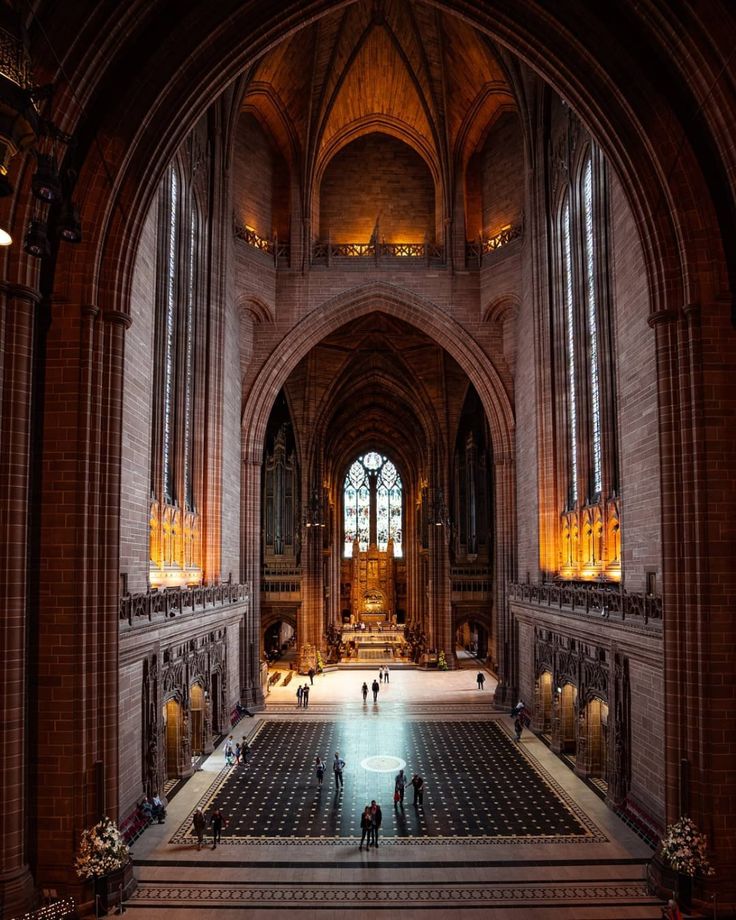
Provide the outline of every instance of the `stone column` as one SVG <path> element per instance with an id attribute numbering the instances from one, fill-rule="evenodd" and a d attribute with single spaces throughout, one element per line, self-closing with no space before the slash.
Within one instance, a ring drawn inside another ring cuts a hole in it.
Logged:
<path id="1" fill-rule="evenodd" d="M 261 530 L 261 476 L 262 458 L 253 452 L 248 453 L 244 445 L 241 497 L 241 580 L 249 586 L 250 596 L 241 624 L 240 689 L 240 702 L 249 707 L 262 707 L 264 700 L 260 671 L 261 654 L 260 615 L 261 570 L 259 537 Z"/>
<path id="2" fill-rule="evenodd" d="M 494 654 L 498 669 L 498 684 L 495 694 L 496 701 L 503 704 L 518 694 L 517 660 L 514 625 L 507 594 L 509 582 L 515 581 L 516 565 L 515 486 L 515 465 L 513 457 L 494 457 L 495 527 L 495 589 L 492 637 L 495 648 Z"/>
<path id="3" fill-rule="evenodd" d="M 0 764 L 0 812 L 3 816 L 3 830 L 0 836 L 0 901 L 5 916 L 19 916 L 33 906 L 33 882 L 27 862 L 26 821 L 26 695 L 27 565 L 30 454 L 33 349 L 36 306 L 40 299 L 38 291 L 18 285 L 1 284 L 0 289 L 4 326 L 2 338 L 4 354 L 2 381 L 2 428 L 0 432 L 0 519 L 3 537 L 1 545 L 4 576 L 0 588 L 2 600 L 1 634 L 2 670 L 2 713 L 0 732 L 3 754 Z"/>

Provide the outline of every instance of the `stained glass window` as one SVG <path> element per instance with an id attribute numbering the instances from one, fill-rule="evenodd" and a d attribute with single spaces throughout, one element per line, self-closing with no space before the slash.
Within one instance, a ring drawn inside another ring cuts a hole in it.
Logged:
<path id="1" fill-rule="evenodd" d="M 184 485 L 184 496 L 188 510 L 193 510 L 194 501 L 192 484 L 193 438 L 193 379 L 194 325 L 196 290 L 196 262 L 198 239 L 198 215 L 195 207 L 192 207 L 190 218 L 187 302 L 186 301 L 185 358 L 184 379 L 185 383 L 184 406 L 184 461 L 183 465 Z"/>
<path id="2" fill-rule="evenodd" d="M 577 443 L 576 433 L 577 429 L 577 395 L 575 365 L 575 336 L 572 249 L 572 232 L 569 196 L 564 203 L 561 214 L 563 297 L 565 324 L 566 366 L 567 386 L 567 437 L 569 461 L 569 472 L 568 495 L 570 508 L 574 505 L 578 497 L 578 484 Z"/>
<path id="3" fill-rule="evenodd" d="M 162 445 L 162 465 L 164 494 L 167 501 L 172 502 L 174 498 L 172 452 L 172 442 L 173 436 L 175 356 L 176 344 L 176 276 L 178 233 L 178 178 L 176 169 L 172 167 L 169 174 L 169 185 L 170 205 L 167 235 L 165 277 L 166 281 L 165 300 L 164 371 Z"/>
<path id="4" fill-rule="evenodd" d="M 602 490 L 601 412 L 600 395 L 598 343 L 597 295 L 595 265 L 595 248 L 596 244 L 593 217 L 592 190 L 592 161 L 589 153 L 584 166 L 582 188 L 583 210 L 583 240 L 586 288 L 586 320 L 587 318 L 591 425 L 591 453 L 593 481 L 593 491 L 597 496 Z"/>
<path id="5" fill-rule="evenodd" d="M 344 557 L 352 557 L 353 543 L 357 537 L 361 551 L 367 550 L 370 542 L 371 512 L 375 512 L 376 530 L 376 543 L 379 550 L 386 551 L 389 540 L 393 540 L 394 556 L 402 556 L 402 485 L 400 476 L 394 464 L 384 456 L 376 452 L 369 452 L 353 461 L 346 475 L 343 490 L 344 514 Z"/>

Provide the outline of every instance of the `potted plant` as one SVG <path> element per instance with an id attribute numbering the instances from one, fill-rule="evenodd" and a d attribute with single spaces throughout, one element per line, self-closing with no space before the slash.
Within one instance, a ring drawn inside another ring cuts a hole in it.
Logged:
<path id="1" fill-rule="evenodd" d="M 95 881 L 95 894 L 100 900 L 100 907 L 106 912 L 131 893 L 135 884 L 132 871 L 132 866 L 129 849 L 125 843 L 117 826 L 110 818 L 105 816 L 93 827 L 82 831 L 79 849 L 75 862 L 76 873 L 83 878 Z"/>
<path id="2" fill-rule="evenodd" d="M 438 662 L 438 666 L 437 664 L 438 669 L 444 671 L 448 670 L 448 667 L 446 659 L 444 649 L 439 652 Z"/>
<path id="3" fill-rule="evenodd" d="M 683 816 L 676 822 L 666 828 L 658 853 L 660 861 L 676 873 L 676 884 L 679 906 L 683 909 L 689 909 L 691 904 L 692 880 L 695 876 L 710 876 L 715 873 L 707 857 L 707 840 L 705 835 L 699 832 L 694 822 L 689 817 Z"/>

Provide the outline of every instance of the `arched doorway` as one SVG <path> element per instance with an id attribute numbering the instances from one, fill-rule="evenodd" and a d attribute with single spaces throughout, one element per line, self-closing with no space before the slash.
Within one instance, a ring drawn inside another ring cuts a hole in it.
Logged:
<path id="1" fill-rule="evenodd" d="M 559 753 L 574 754 L 576 750 L 576 727 L 575 708 L 577 696 L 577 689 L 572 683 L 564 683 L 558 690 L 558 720 L 557 736 L 553 745 Z"/>
<path id="2" fill-rule="evenodd" d="M 191 750 L 194 755 L 201 755 L 205 749 L 205 728 L 206 716 L 205 709 L 206 705 L 205 692 L 203 687 L 198 683 L 194 683 L 190 690 L 191 737 Z"/>
<path id="3" fill-rule="evenodd" d="M 181 703 L 175 698 L 171 698 L 164 704 L 162 713 L 164 725 L 165 751 L 165 770 L 167 779 L 179 777 L 181 773 L 180 761 L 182 719 Z"/>
<path id="4" fill-rule="evenodd" d="M 456 654 L 459 659 L 466 657 L 476 658 L 484 662 L 488 655 L 489 631 L 486 623 L 475 617 L 468 617 L 460 620 L 457 624 L 455 632 L 455 642 Z"/>
<path id="5" fill-rule="evenodd" d="M 585 707 L 583 715 L 583 722 L 585 734 L 585 762 L 580 765 L 582 772 L 589 777 L 607 781 L 608 746 L 607 741 L 608 719 L 608 704 L 599 697 L 595 696 L 590 699 Z"/>
<path id="6" fill-rule="evenodd" d="M 553 684 L 552 673 L 548 670 L 543 670 L 539 676 L 537 683 L 537 704 L 535 708 L 535 718 L 537 730 L 544 734 L 548 734 L 552 731 L 553 711 Z"/>
<path id="7" fill-rule="evenodd" d="M 211 675 L 210 681 L 211 683 L 211 695 L 210 699 L 211 711 L 211 721 L 213 733 L 220 733 L 222 729 L 221 722 L 222 711 L 221 700 L 222 685 L 220 671 L 214 671 Z"/>
<path id="8" fill-rule="evenodd" d="M 286 658 L 291 658 L 297 641 L 294 619 L 278 618 L 271 619 L 265 627 L 263 634 L 263 643 L 264 655 L 269 662 L 274 662 Z"/>

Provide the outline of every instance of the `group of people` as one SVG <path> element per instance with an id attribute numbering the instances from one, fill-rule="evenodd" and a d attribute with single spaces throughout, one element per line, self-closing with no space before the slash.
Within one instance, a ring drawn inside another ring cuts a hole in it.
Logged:
<path id="1" fill-rule="evenodd" d="M 375 847 L 379 846 L 378 840 L 380 828 L 382 823 L 382 810 L 375 800 L 372 800 L 370 805 L 366 805 L 362 814 L 360 823 L 361 831 L 361 841 L 358 849 L 362 850 L 364 841 L 367 839 L 366 848 Z"/>
<path id="2" fill-rule="evenodd" d="M 213 851 L 221 840 L 222 829 L 228 825 L 227 820 L 219 808 L 214 810 L 208 821 L 202 810 L 198 808 L 195 812 L 192 820 L 194 832 L 197 839 L 197 849 L 201 851 L 208 823 L 210 825 L 213 839 L 212 847 Z"/>
<path id="3" fill-rule="evenodd" d="M 226 766 L 232 766 L 236 764 L 247 764 L 249 759 L 250 752 L 250 748 L 245 736 L 243 736 L 241 742 L 235 742 L 231 734 L 225 744 L 224 751 Z"/>
<path id="4" fill-rule="evenodd" d="M 165 820 L 166 814 L 165 804 L 158 792 L 154 792 L 152 797 L 146 797 L 140 805 L 139 808 L 144 817 L 151 821 L 158 821 L 159 824 L 163 824 Z"/>
<path id="5" fill-rule="evenodd" d="M 405 791 L 408 784 L 413 787 L 413 800 L 412 804 L 417 807 L 423 804 L 424 780 L 420 774 L 414 773 L 410 782 L 407 778 L 403 769 L 401 769 L 395 778 L 394 803 L 395 807 L 403 806 Z"/>
<path id="6" fill-rule="evenodd" d="M 310 686 L 306 682 L 302 685 L 298 686 L 296 692 L 297 704 L 297 708 L 308 708 L 309 700 Z"/>
<path id="7" fill-rule="evenodd" d="M 390 681 L 390 674 L 388 666 L 381 666 L 379 669 L 378 679 L 374 678 L 370 688 L 372 692 L 374 704 L 377 700 L 380 689 L 382 683 L 388 684 Z M 363 702 L 366 703 L 369 690 L 368 684 L 364 681 L 362 685 L 362 692 Z"/>

